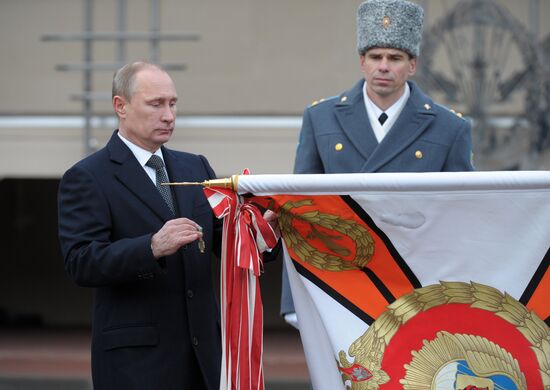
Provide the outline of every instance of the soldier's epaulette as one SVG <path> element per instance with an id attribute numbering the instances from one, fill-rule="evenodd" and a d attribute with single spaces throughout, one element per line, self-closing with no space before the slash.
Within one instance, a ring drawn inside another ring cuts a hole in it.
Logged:
<path id="1" fill-rule="evenodd" d="M 458 117 L 464 120 L 466 119 L 464 118 L 462 113 L 460 112 L 455 111 L 454 109 L 450 108 L 449 111 L 453 113 Z"/>
<path id="2" fill-rule="evenodd" d="M 449 108 L 445 106 L 441 105 L 438 105 L 447 111 L 451 112 L 459 118 L 465 120 L 463 113 L 457 111 L 452 108 Z"/>
<path id="3" fill-rule="evenodd" d="M 319 99 L 321 100 L 316 100 L 311 103 L 309 107 L 312 107 L 322 103 L 333 99 L 337 97 L 333 96 L 331 97 L 325 98 Z"/>

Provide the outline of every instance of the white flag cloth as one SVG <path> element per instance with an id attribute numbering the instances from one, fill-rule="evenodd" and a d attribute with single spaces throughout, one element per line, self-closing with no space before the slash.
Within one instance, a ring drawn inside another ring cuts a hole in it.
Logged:
<path id="1" fill-rule="evenodd" d="M 311 380 L 315 390 L 358 389 L 502 389 L 550 389 L 550 277 L 548 273 L 550 238 L 550 172 L 530 172 L 390 173 L 326 175 L 255 175 L 238 177 L 238 192 L 270 199 L 277 211 L 285 245 L 285 258 Z"/>

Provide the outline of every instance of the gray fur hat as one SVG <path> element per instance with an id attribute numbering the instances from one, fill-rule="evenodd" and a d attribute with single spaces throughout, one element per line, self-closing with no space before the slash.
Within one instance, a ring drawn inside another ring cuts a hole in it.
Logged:
<path id="1" fill-rule="evenodd" d="M 411 2 L 403 0 L 366 0 L 358 6 L 357 17 L 357 44 L 358 52 L 362 54 L 371 48 L 377 47 L 386 48 L 393 48 L 405 51 L 415 57 L 419 55 L 423 24 L 424 12 L 421 6 Z"/>

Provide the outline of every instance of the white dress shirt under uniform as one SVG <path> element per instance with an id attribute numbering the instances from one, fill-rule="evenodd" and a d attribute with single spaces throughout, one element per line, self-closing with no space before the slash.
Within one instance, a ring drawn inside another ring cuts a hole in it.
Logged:
<path id="1" fill-rule="evenodd" d="M 385 111 L 382 111 L 368 96 L 367 91 L 367 84 L 365 80 L 363 88 L 363 94 L 365 105 L 371 126 L 379 143 L 380 143 L 396 121 L 404 107 L 410 95 L 410 88 L 406 82 L 405 85 L 404 92 L 402 95 L 396 102 Z M 385 112 L 388 117 L 382 126 L 377 118 L 384 112 Z"/>

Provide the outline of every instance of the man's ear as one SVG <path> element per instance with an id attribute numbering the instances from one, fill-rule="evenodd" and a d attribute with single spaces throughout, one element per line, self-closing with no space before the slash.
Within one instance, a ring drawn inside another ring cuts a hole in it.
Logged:
<path id="1" fill-rule="evenodd" d="M 409 77 L 411 77 L 415 75 L 417 67 L 417 59 L 418 58 L 414 57 L 409 60 Z"/>
<path id="2" fill-rule="evenodd" d="M 113 103 L 113 107 L 115 112 L 119 118 L 125 118 L 126 114 L 126 103 L 124 98 L 120 96 L 116 95 L 114 95 L 112 103 Z"/>
<path id="3" fill-rule="evenodd" d="M 366 59 L 366 55 L 364 54 L 360 55 L 359 58 L 360 67 L 363 71 L 364 68 Z"/>

